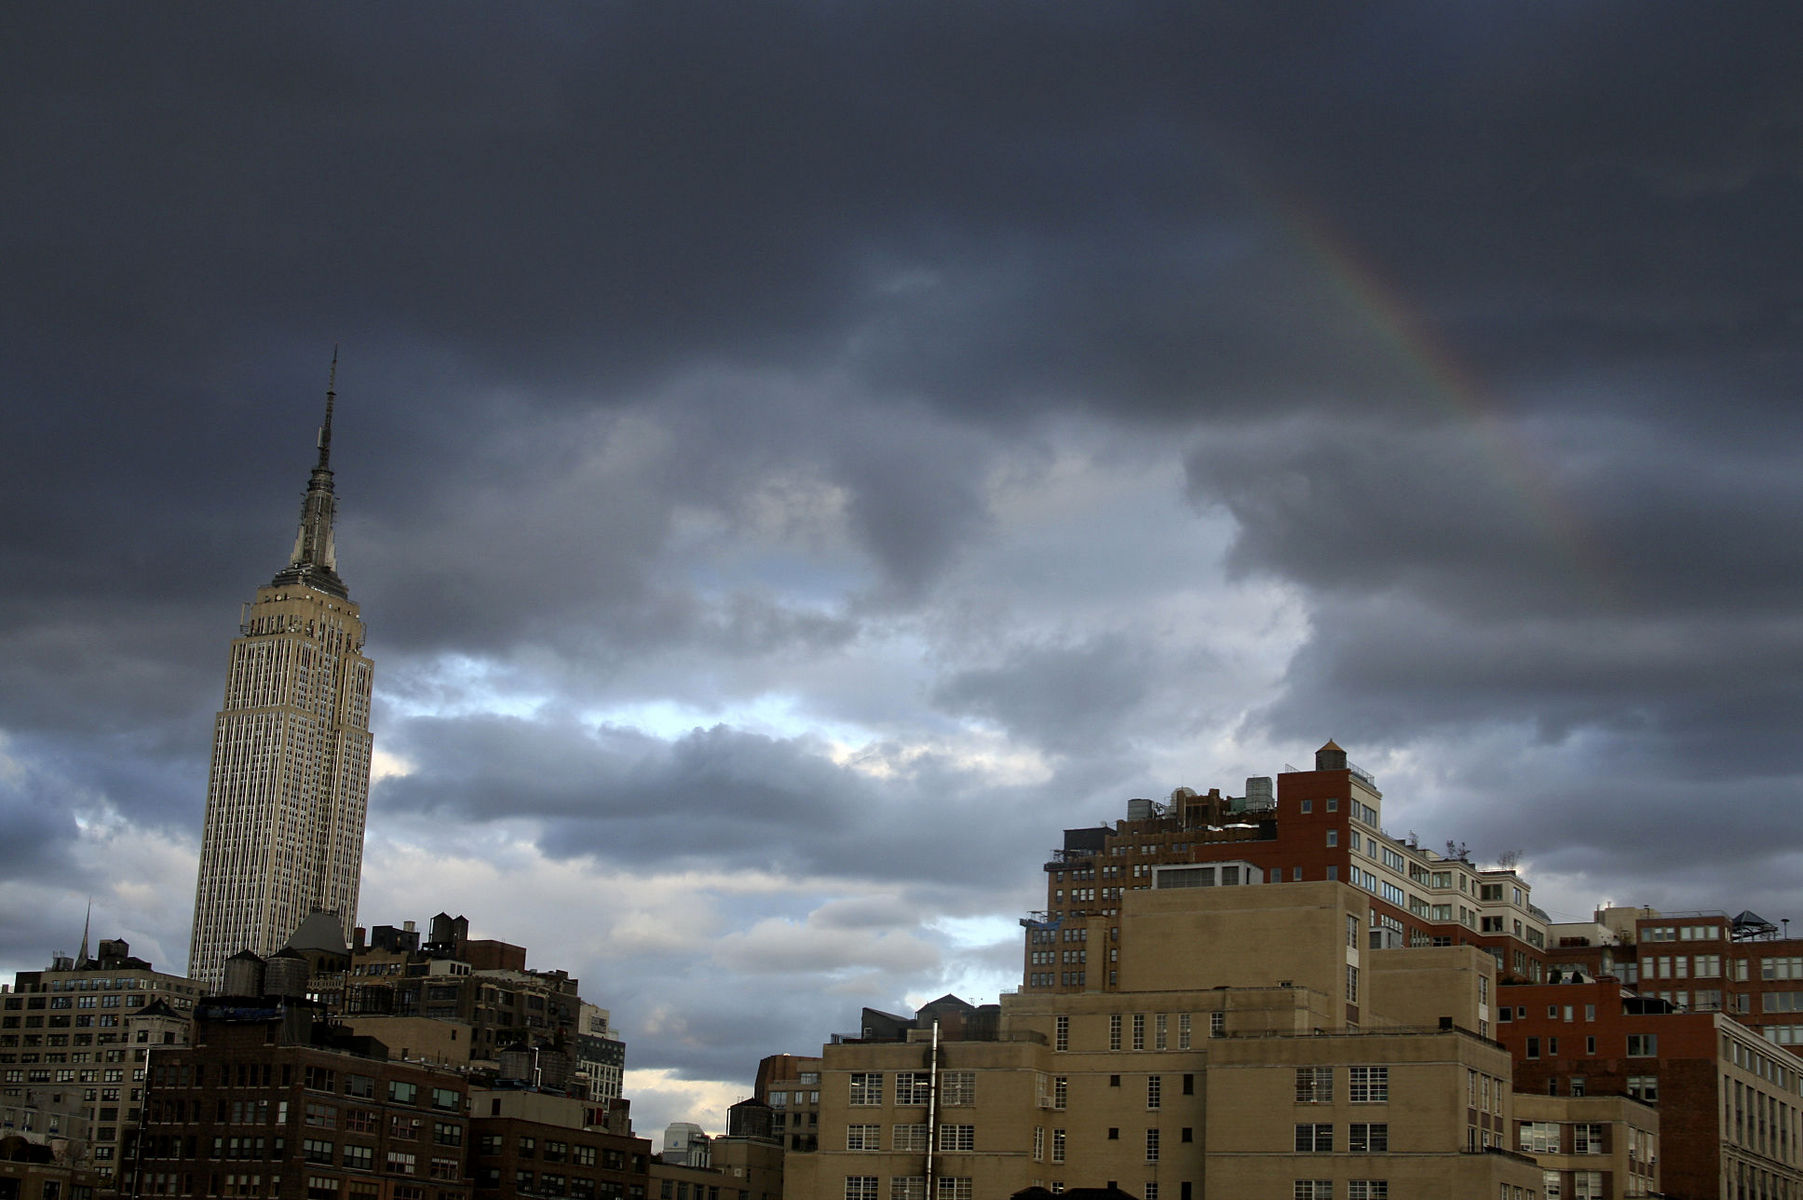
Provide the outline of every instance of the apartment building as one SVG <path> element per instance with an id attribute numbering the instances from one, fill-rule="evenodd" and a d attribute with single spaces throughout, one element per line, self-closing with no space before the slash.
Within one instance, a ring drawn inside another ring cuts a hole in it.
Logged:
<path id="1" fill-rule="evenodd" d="M 1661 1187 L 1659 1138 L 1660 1116 L 1651 1103 L 1620 1095 L 1592 1095 L 1560 1098 L 1519 1091 L 1514 1096 L 1514 1148 L 1535 1158 L 1543 1172 L 1542 1194 L 1548 1200 L 1615 1200 L 1668 1195 Z"/>
<path id="2" fill-rule="evenodd" d="M 18 972 L 10 991 L 0 995 L 0 1120 L 7 1134 L 48 1136 L 53 1123 L 59 1137 L 79 1134 L 69 1152 L 103 1184 L 112 1181 L 127 1158 L 139 1118 L 147 1059 L 153 1048 L 185 1044 L 200 986 L 188 978 L 154 970 L 150 962 L 133 957 L 125 939 L 102 939 L 91 956 L 84 937 L 79 955 L 54 959 L 49 970 Z"/>

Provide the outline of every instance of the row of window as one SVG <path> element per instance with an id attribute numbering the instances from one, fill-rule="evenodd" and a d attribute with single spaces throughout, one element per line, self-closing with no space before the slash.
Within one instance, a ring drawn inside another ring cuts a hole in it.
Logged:
<path id="1" fill-rule="evenodd" d="M 934 1177 L 932 1200 L 973 1200 L 972 1181 L 970 1177 L 938 1175 Z M 895 1176 L 890 1179 L 889 1200 L 928 1200 L 927 1181 L 925 1176 Z M 843 1195 L 845 1200 L 883 1200 L 880 1188 L 881 1178 L 873 1175 L 846 1176 Z"/>
<path id="2" fill-rule="evenodd" d="M 1657 1057 L 1658 1034 L 1628 1034 L 1625 1040 L 1627 1057 Z M 1541 1059 L 1543 1039 L 1537 1035 L 1525 1038 L 1524 1057 L 1531 1060 Z M 1545 1057 L 1554 1058 L 1559 1056 L 1559 1038 L 1547 1036 L 1544 1040 Z M 1598 1039 L 1594 1036 L 1587 1036 L 1585 1040 L 1585 1057 L 1597 1055 Z"/>
<path id="3" fill-rule="evenodd" d="M 1384 1153 L 1388 1151 L 1388 1123 L 1352 1123 L 1348 1126 L 1346 1148 L 1348 1153 Z M 1294 1150 L 1299 1153 L 1335 1153 L 1335 1139 L 1334 1126 L 1330 1123 L 1299 1123 L 1294 1126 Z"/>
<path id="4" fill-rule="evenodd" d="M 1347 1100 L 1353 1103 L 1383 1103 L 1389 1101 L 1389 1066 L 1353 1066 L 1347 1068 Z M 1295 1069 L 1295 1103 L 1331 1103 L 1334 1098 L 1334 1080 L 1336 1069 L 1332 1067 L 1300 1067 Z"/>
<path id="5" fill-rule="evenodd" d="M 1518 1149 L 1525 1152 L 1555 1154 L 1603 1154 L 1608 1152 L 1606 1126 L 1598 1123 L 1572 1123 L 1523 1121 L 1518 1128 Z"/>
<path id="6" fill-rule="evenodd" d="M 903 1106 L 925 1106 L 930 1102 L 932 1089 L 932 1074 L 925 1071 L 895 1071 L 893 1104 Z M 939 1102 L 945 1106 L 959 1106 L 975 1104 L 976 1073 L 972 1071 L 946 1071 L 939 1074 L 940 1091 Z M 875 1106 L 885 1104 L 884 1072 L 850 1072 L 850 1104 L 854 1106 Z"/>
<path id="7" fill-rule="evenodd" d="M 935 1148 L 939 1151 L 974 1151 L 974 1124 L 941 1124 L 938 1128 Z M 892 1126 L 891 1151 L 923 1153 L 928 1150 L 928 1126 L 924 1124 Z M 875 1152 L 883 1150 L 880 1124 L 854 1124 L 847 1127 L 847 1151 Z"/>
<path id="8" fill-rule="evenodd" d="M 1356 1179 L 1347 1181 L 1346 1200 L 1389 1200 L 1388 1181 L 1379 1179 Z M 1334 1200 L 1334 1185 L 1332 1180 L 1318 1179 L 1310 1180 L 1301 1179 L 1294 1181 L 1293 1200 Z"/>

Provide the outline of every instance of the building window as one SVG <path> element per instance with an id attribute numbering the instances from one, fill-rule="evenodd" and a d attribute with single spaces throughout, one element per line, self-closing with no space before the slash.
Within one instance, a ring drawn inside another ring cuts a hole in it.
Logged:
<path id="1" fill-rule="evenodd" d="M 973 1200 L 972 1179 L 968 1177 L 955 1177 L 939 1176 L 936 1185 L 936 1200 Z"/>
<path id="2" fill-rule="evenodd" d="M 1132 1016 L 1132 1050 L 1142 1052 L 1145 1048 L 1145 1014 L 1135 1012 Z"/>
<path id="3" fill-rule="evenodd" d="M 974 1147 L 974 1125 L 966 1124 L 943 1124 L 939 1126 L 938 1148 L 941 1152 L 954 1151 L 972 1151 Z"/>
<path id="4" fill-rule="evenodd" d="M 895 1074 L 894 1103 L 899 1106 L 924 1106 L 929 1103 L 931 1090 L 931 1073 L 924 1071 L 902 1071 Z"/>
<path id="5" fill-rule="evenodd" d="M 1326 830 L 1326 846 L 1331 848 L 1338 846 L 1338 831 L 1333 829 Z"/>
<path id="6" fill-rule="evenodd" d="M 1149 1075 L 1146 1082 L 1146 1105 L 1149 1110 L 1155 1110 L 1161 1108 L 1162 1084 L 1161 1076 L 1155 1075 Z"/>
<path id="7" fill-rule="evenodd" d="M 1332 1180 L 1320 1179 L 1322 1180 L 1294 1180 L 1293 1200 L 1333 1200 Z"/>
<path id="8" fill-rule="evenodd" d="M 847 1126 L 847 1141 L 846 1150 L 851 1151 L 880 1151 L 880 1126 L 876 1124 L 853 1124 Z"/>
<path id="9" fill-rule="evenodd" d="M 849 1104 L 856 1106 L 865 1106 L 880 1105 L 883 1099 L 883 1077 L 881 1072 L 851 1072 L 850 1077 L 850 1093 Z M 874 1187 L 874 1176 L 870 1178 Z M 866 1177 L 855 1177 L 861 1179 Z"/>
<path id="10" fill-rule="evenodd" d="M 1524 1152 L 1544 1154 L 1555 1154 L 1560 1152 L 1560 1125 L 1556 1122 L 1540 1122 L 1526 1121 L 1520 1123 L 1518 1130 L 1518 1149 Z"/>
<path id="11" fill-rule="evenodd" d="M 972 1071 L 947 1071 L 942 1073 L 941 1082 L 941 1103 L 946 1106 L 969 1106 L 975 1103 L 974 1095 L 976 1083 L 976 1073 Z"/>
<path id="12" fill-rule="evenodd" d="M 1066 1131 L 1061 1128 L 1053 1128 L 1052 1137 L 1051 1161 L 1056 1164 L 1065 1162 L 1066 1144 Z"/>
<path id="13" fill-rule="evenodd" d="M 1346 970 L 1346 1001 L 1349 1005 L 1358 1003 L 1358 978 L 1359 970 L 1357 966 L 1347 965 Z"/>
<path id="14" fill-rule="evenodd" d="M 1045 1146 L 1045 1127 L 1036 1125 L 1033 1136 L 1033 1149 L 1032 1153 L 1033 1161 L 1038 1162 L 1043 1161 Z"/>
<path id="15" fill-rule="evenodd" d="M 1297 1153 L 1331 1153 L 1333 1149 L 1333 1127 L 1331 1123 L 1297 1123 L 1294 1128 L 1294 1148 Z"/>
<path id="16" fill-rule="evenodd" d="M 1178 1022 L 1178 1049 L 1183 1050 L 1191 1049 L 1191 1014 L 1184 1013 L 1179 1015 Z"/>
<path id="17" fill-rule="evenodd" d="M 1067 1108 L 1068 1092 L 1068 1077 L 1060 1075 L 1055 1077 L 1053 1081 L 1053 1103 L 1052 1107 L 1056 1110 L 1063 1110 Z"/>
<path id="18" fill-rule="evenodd" d="M 1150 1163 L 1159 1161 L 1160 1153 L 1160 1130 L 1153 1128 L 1145 1130 L 1145 1161 Z"/>
<path id="19" fill-rule="evenodd" d="M 1656 1104 L 1658 1100 L 1658 1077 L 1654 1075 L 1629 1075 L 1626 1081 L 1627 1092 L 1632 1097 L 1646 1103 Z"/>
<path id="20" fill-rule="evenodd" d="M 1380 1103 L 1388 1101 L 1389 1066 L 1354 1066 L 1349 1069 L 1349 1101 L 1353 1103 Z"/>
<path id="21" fill-rule="evenodd" d="M 1155 1035 L 1154 1048 L 1160 1051 L 1167 1050 L 1167 1014 L 1161 1013 L 1155 1015 Z"/>
<path id="22" fill-rule="evenodd" d="M 1657 1057 L 1657 1034 L 1628 1034 L 1627 1039 L 1627 1055 L 1631 1057 Z"/>
<path id="23" fill-rule="evenodd" d="M 1348 1182 L 1347 1200 L 1388 1200 L 1389 1195 L 1387 1180 L 1363 1180 L 1355 1179 Z M 1520 1189 L 1515 1189 L 1518 1194 Z"/>
<path id="24" fill-rule="evenodd" d="M 1348 1151 L 1354 1153 L 1385 1153 L 1388 1149 L 1388 1123 L 1352 1123 L 1349 1130 Z"/>
<path id="25" fill-rule="evenodd" d="M 1122 1015 L 1112 1013 L 1109 1017 L 1109 1051 L 1119 1051 L 1122 1046 Z"/>
<path id="26" fill-rule="evenodd" d="M 1329 1067 L 1298 1067 L 1295 1073 L 1295 1103 L 1330 1103 L 1333 1098 L 1333 1070 Z"/>
<path id="27" fill-rule="evenodd" d="M 924 1153 L 928 1148 L 928 1126 L 924 1124 L 897 1124 L 892 1127 L 892 1149 L 897 1152 L 907 1152 Z"/>
<path id="28" fill-rule="evenodd" d="M 926 1182 L 924 1176 L 898 1176 L 891 1179 L 890 1195 L 889 1200 L 926 1200 Z"/>
<path id="29" fill-rule="evenodd" d="M 1058 1015 L 1055 1019 L 1055 1051 L 1069 1051 L 1069 1015 Z"/>
<path id="30" fill-rule="evenodd" d="M 875 1176 L 859 1176 L 846 1176 L 844 1188 L 844 1200 L 879 1200 L 879 1178 Z"/>

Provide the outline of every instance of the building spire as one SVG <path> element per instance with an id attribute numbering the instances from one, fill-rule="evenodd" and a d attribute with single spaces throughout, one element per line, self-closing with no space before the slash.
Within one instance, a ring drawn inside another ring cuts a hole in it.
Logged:
<path id="1" fill-rule="evenodd" d="M 298 531 L 289 566 L 276 575 L 274 585 L 301 584 L 341 597 L 348 596 L 347 589 L 336 574 L 334 532 L 335 500 L 330 458 L 332 419 L 336 396 L 335 379 L 338 353 L 335 345 L 329 374 L 324 420 L 317 435 L 318 461 L 312 472 L 303 502 Z"/>
<path id="2" fill-rule="evenodd" d="M 89 959 L 89 939 L 91 923 L 91 914 L 92 902 L 90 897 L 87 906 L 87 912 L 84 918 L 84 929 L 75 965 L 78 970 L 85 967 Z"/>

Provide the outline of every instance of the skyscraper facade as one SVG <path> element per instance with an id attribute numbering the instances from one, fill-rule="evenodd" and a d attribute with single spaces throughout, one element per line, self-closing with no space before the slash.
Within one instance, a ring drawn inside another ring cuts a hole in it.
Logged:
<path id="1" fill-rule="evenodd" d="M 372 746 L 369 724 L 373 666 L 363 653 L 365 627 L 336 570 L 333 528 L 335 501 L 330 458 L 335 369 L 318 442 L 318 458 L 307 487 L 291 561 L 246 607 L 231 650 L 223 705 L 216 719 L 189 959 L 189 975 L 211 990 L 220 986 L 224 960 L 245 948 L 261 955 L 273 953 L 315 910 L 334 913 L 349 940 L 357 909 Z"/>

